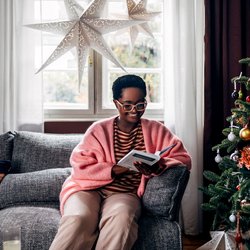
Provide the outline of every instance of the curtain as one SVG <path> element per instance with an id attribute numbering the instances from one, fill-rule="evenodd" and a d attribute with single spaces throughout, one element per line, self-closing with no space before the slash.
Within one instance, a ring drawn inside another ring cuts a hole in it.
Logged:
<path id="1" fill-rule="evenodd" d="M 0 32 L 1 36 L 0 43 L 0 125 L 0 133 L 11 131 L 29 130 L 30 131 L 43 131 L 42 118 L 42 95 L 41 74 L 36 75 L 34 65 L 34 55 L 35 51 L 33 33 L 23 25 L 34 21 L 32 15 L 34 7 L 33 1 L 29 0 L 4 0 L 0 2 Z"/>
<path id="2" fill-rule="evenodd" d="M 225 119 L 231 115 L 231 108 L 234 107 L 234 101 L 231 97 L 233 90 L 232 78 L 239 75 L 241 71 L 246 76 L 250 76 L 250 67 L 244 67 L 237 62 L 242 58 L 250 57 L 250 0 L 205 0 L 205 21 L 206 23 L 205 30 L 205 107 L 204 146 L 204 169 L 215 171 L 219 168 L 214 160 L 216 153 L 211 150 L 211 148 L 221 142 L 224 137 L 222 134 L 222 130 L 230 125 Z M 204 225 L 205 230 L 209 230 L 208 225 Z M 208 220 L 204 220 L 206 224 Z"/>
<path id="3" fill-rule="evenodd" d="M 204 2 L 199 0 L 185 1 L 187 0 L 168 0 L 166 7 L 167 14 L 166 23 L 167 30 L 166 31 L 168 44 L 166 44 L 165 59 L 166 57 L 165 66 L 167 74 L 165 93 L 166 98 L 165 109 L 165 123 L 184 143 L 192 158 L 192 166 L 190 178 L 188 185 L 183 197 L 181 210 L 182 226 L 185 233 L 191 235 L 195 235 L 200 233 L 202 229 L 201 218 L 201 209 L 202 195 L 198 189 L 202 184 L 203 162 L 203 139 L 204 109 L 203 70 L 204 60 L 203 56 L 204 44 Z"/>

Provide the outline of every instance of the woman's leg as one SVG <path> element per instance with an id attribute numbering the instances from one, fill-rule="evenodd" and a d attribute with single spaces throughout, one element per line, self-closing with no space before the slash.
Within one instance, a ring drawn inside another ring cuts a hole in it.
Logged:
<path id="1" fill-rule="evenodd" d="M 117 193 L 110 196 L 104 200 L 102 205 L 101 212 L 101 217 L 99 225 L 99 235 L 96 246 L 96 250 L 112 250 L 127 250 L 131 249 L 137 238 L 138 226 L 137 222 L 140 216 L 141 212 L 141 203 L 139 198 L 134 194 L 121 193 Z"/>
<path id="2" fill-rule="evenodd" d="M 50 250 L 87 250 L 91 249 L 95 242 L 98 235 L 98 227 L 101 198 L 98 192 L 92 191 L 81 191 L 71 195 L 66 202 L 64 208 L 64 214 L 61 219 L 58 231 L 52 244 L 50 247 Z"/>

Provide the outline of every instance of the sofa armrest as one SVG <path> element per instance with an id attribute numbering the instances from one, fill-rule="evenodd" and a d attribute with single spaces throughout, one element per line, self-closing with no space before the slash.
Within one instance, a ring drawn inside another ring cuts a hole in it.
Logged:
<path id="1" fill-rule="evenodd" d="M 164 173 L 159 176 L 154 177 L 149 180 L 147 184 L 145 192 L 142 199 L 144 212 L 149 215 L 166 217 L 165 218 L 172 221 L 177 221 L 179 216 L 179 211 L 181 203 L 182 198 L 188 182 L 190 173 L 186 166 L 181 165 L 179 166 L 171 167 L 167 169 Z"/>

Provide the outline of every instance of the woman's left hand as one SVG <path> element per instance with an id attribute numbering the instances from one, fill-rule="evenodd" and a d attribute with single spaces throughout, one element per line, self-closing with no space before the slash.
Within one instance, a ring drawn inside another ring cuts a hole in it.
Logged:
<path id="1" fill-rule="evenodd" d="M 135 163 L 134 161 L 134 166 L 144 175 L 148 176 L 152 174 L 156 173 L 159 167 L 159 165 L 157 163 L 151 166 L 147 164 L 142 162 L 136 161 Z"/>

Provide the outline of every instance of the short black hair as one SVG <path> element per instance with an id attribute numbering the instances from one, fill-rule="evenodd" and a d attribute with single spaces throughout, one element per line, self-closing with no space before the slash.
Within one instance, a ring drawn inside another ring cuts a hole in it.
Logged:
<path id="1" fill-rule="evenodd" d="M 122 89 L 131 87 L 135 87 L 140 89 L 143 91 L 144 95 L 145 98 L 147 94 L 145 81 L 140 77 L 136 75 L 128 74 L 129 75 L 124 75 L 122 76 L 117 78 L 113 83 L 112 89 L 113 93 L 113 99 L 116 100 L 122 97 Z"/>

